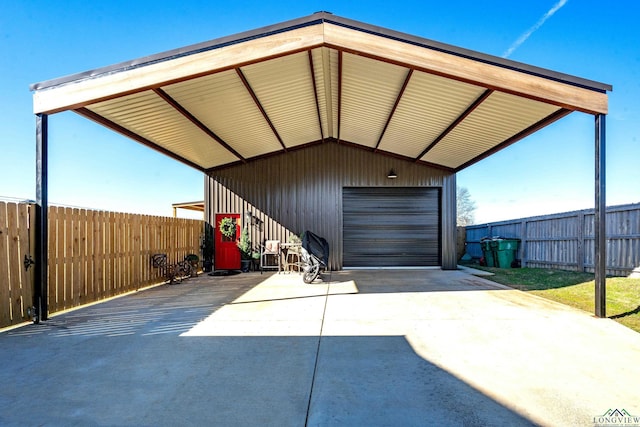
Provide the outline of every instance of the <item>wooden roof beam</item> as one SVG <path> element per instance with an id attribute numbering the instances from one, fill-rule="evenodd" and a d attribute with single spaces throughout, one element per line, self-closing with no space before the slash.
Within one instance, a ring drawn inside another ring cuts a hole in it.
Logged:
<path id="1" fill-rule="evenodd" d="M 211 138 L 221 145 L 244 163 L 246 163 L 246 159 L 226 142 L 211 130 L 198 119 L 194 116 L 180 104 L 167 93 L 163 90 L 159 88 L 153 90 L 154 92 L 181 114 L 200 129 Z"/>
<path id="2" fill-rule="evenodd" d="M 389 115 L 378 140 L 375 147 L 374 152 L 377 152 L 386 131 L 391 121 L 409 82 L 413 74 L 414 69 L 409 69 L 407 75 L 399 92 L 395 102 Z"/>
<path id="3" fill-rule="evenodd" d="M 413 160 L 417 162 L 424 156 L 455 128 L 467 117 L 487 99 L 493 92 L 493 90 L 486 90 L 453 122 L 430 144 Z"/>
<path id="4" fill-rule="evenodd" d="M 564 82 L 559 72 L 557 77 L 540 75 L 528 70 L 527 65 L 503 59 L 504 65 L 490 63 L 488 56 L 483 61 L 473 57 L 474 52 L 462 53 L 447 52 L 442 49 L 427 46 L 428 41 L 417 38 L 407 40 L 400 38 L 400 33 L 386 34 L 369 31 L 357 31 L 349 27 L 325 23 L 324 38 L 325 45 L 339 50 L 403 66 L 503 92 L 591 114 L 606 114 L 608 109 L 608 99 L 606 90 L 586 87 Z M 495 58 L 496 63 L 501 59 Z M 610 86 L 605 87 L 610 90 Z"/>
<path id="5" fill-rule="evenodd" d="M 235 70 L 242 82 L 246 89 L 249 93 L 255 104 L 258 108 L 277 139 L 286 153 L 287 148 L 268 115 L 259 100 L 240 68 L 236 68 Z"/>
<path id="6" fill-rule="evenodd" d="M 478 162 L 483 159 L 488 157 L 497 152 L 534 133 L 556 121 L 566 116 L 572 112 L 572 110 L 564 109 L 560 109 L 511 137 L 487 151 L 455 168 L 455 173 Z"/>
<path id="7" fill-rule="evenodd" d="M 322 141 L 325 138 L 322 125 L 321 113 L 317 88 L 317 84 L 314 70 L 314 66 L 312 50 L 308 50 L 309 69 L 310 71 L 312 82 L 314 96 L 317 116 L 318 118 L 318 122 L 321 139 Z"/>
<path id="8" fill-rule="evenodd" d="M 188 160 L 183 157 L 177 155 L 173 152 L 147 139 L 100 115 L 86 108 L 82 107 L 74 110 L 77 113 L 97 123 L 136 141 L 153 149 L 200 171 L 204 171 L 203 168 L 195 163 Z"/>

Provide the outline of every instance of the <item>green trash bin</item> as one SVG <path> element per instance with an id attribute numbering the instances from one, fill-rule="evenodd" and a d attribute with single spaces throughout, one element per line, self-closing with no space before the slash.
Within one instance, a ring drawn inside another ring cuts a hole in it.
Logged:
<path id="1" fill-rule="evenodd" d="M 517 260 L 517 255 L 520 242 L 520 239 L 499 239 L 491 241 L 494 247 L 495 255 L 496 266 L 500 268 L 511 268 L 513 261 Z"/>
<path id="2" fill-rule="evenodd" d="M 496 260 L 494 254 L 494 250 L 492 246 L 493 240 L 481 240 L 481 246 L 486 265 L 489 267 L 496 267 Z"/>

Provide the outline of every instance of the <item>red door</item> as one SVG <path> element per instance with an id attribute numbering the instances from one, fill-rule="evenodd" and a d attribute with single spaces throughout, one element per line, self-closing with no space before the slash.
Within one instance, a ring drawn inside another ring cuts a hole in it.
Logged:
<path id="1" fill-rule="evenodd" d="M 237 242 L 240 232 L 240 214 L 216 214 L 215 219 L 214 243 L 215 247 L 214 266 L 215 270 L 239 270 L 241 267 L 241 259 L 240 252 L 237 246 Z M 220 224 L 224 218 L 230 218 L 232 222 L 232 227 L 233 232 L 230 237 L 223 234 L 220 229 Z"/>

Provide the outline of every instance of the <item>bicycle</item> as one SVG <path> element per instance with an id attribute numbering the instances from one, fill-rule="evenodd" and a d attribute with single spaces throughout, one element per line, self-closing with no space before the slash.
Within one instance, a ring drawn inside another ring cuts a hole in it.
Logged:
<path id="1" fill-rule="evenodd" d="M 301 254 L 302 260 L 301 265 L 303 273 L 303 282 L 309 284 L 313 282 L 319 275 L 321 270 L 326 270 L 328 266 L 329 245 L 325 239 L 307 230 L 303 235 L 302 241 Z"/>

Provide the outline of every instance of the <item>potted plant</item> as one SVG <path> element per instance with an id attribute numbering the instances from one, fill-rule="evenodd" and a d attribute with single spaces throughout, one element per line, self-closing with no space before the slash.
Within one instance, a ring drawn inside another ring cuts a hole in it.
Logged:
<path id="1" fill-rule="evenodd" d="M 295 234 L 291 233 L 289 236 L 289 243 L 300 244 L 302 243 L 301 237 Z"/>
<path id="2" fill-rule="evenodd" d="M 248 272 L 252 259 L 252 249 L 251 242 L 249 234 L 249 230 L 247 226 L 245 226 L 241 233 L 240 239 L 237 245 L 240 251 L 241 259 L 241 268 L 243 272 Z"/>

